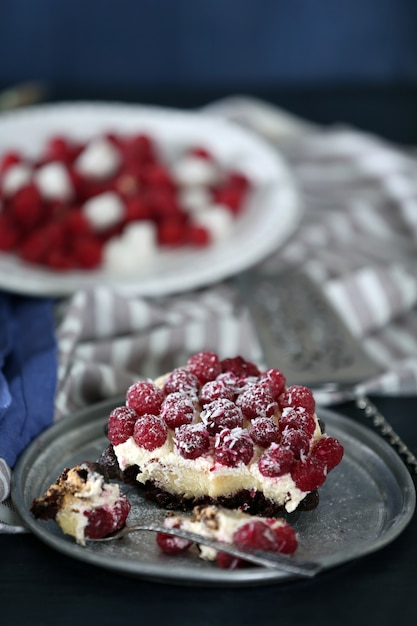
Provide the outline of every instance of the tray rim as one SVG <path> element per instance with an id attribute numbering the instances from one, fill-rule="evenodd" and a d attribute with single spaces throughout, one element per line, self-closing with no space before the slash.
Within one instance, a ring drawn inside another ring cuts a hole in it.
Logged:
<path id="1" fill-rule="evenodd" d="M 104 427 L 109 410 L 124 402 L 124 395 L 113 398 L 82 409 L 59 421 L 47 429 L 33 441 L 20 457 L 12 474 L 11 489 L 12 500 L 20 516 L 28 529 L 42 542 L 65 555 L 114 572 L 151 581 L 184 585 L 229 586 L 240 586 L 266 584 L 294 580 L 294 576 L 262 568 L 251 568 L 239 570 L 222 570 L 218 568 L 197 569 L 192 567 L 180 566 L 170 569 L 161 567 L 160 563 L 153 564 L 146 563 L 139 567 L 141 562 L 107 558 L 102 554 L 76 544 L 68 537 L 50 533 L 41 521 L 34 519 L 28 509 L 25 491 L 26 480 L 33 468 L 32 461 L 53 442 L 66 433 L 80 425 L 93 428 L 95 424 Z M 381 436 L 353 419 L 326 408 L 318 407 L 317 414 L 328 423 L 336 422 L 350 437 L 359 438 L 380 458 L 384 457 L 386 465 L 396 482 L 401 496 L 401 509 L 384 533 L 371 544 L 360 545 L 359 553 L 343 559 L 329 557 L 322 568 L 325 571 L 375 552 L 388 545 L 401 534 L 413 517 L 416 506 L 416 490 L 411 475 L 398 455 Z"/>

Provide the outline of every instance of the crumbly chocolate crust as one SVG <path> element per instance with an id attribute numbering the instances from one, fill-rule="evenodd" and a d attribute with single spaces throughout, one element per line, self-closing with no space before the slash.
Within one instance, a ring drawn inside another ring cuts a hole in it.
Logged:
<path id="1" fill-rule="evenodd" d="M 29 510 L 35 518 L 44 520 L 55 519 L 62 505 L 63 498 L 70 490 L 67 479 L 70 468 L 65 468 L 54 484 L 51 485 L 43 497 L 34 499 Z M 77 472 L 81 480 L 87 482 L 88 471 L 95 471 L 102 474 L 107 481 L 108 479 L 108 473 L 105 465 L 100 465 L 96 463 L 88 462 L 84 462 L 77 467 Z"/>

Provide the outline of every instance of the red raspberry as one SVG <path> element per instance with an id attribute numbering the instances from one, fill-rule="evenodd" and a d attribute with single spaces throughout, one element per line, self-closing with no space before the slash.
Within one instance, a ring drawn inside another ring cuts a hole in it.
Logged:
<path id="1" fill-rule="evenodd" d="M 219 551 L 218 551 L 216 555 L 216 560 L 217 566 L 223 569 L 227 569 L 232 570 L 239 569 L 247 566 L 251 564 L 250 563 L 232 555 Z"/>
<path id="2" fill-rule="evenodd" d="M 236 467 L 240 464 L 246 465 L 250 463 L 254 453 L 253 444 L 247 432 L 241 428 L 234 428 L 232 429 L 224 428 L 221 432 L 216 434 L 214 456 L 214 461 L 229 467 Z"/>
<path id="3" fill-rule="evenodd" d="M 143 199 L 136 196 L 134 196 L 126 200 L 125 207 L 125 220 L 128 222 L 139 220 L 148 220 L 152 219 L 152 212 L 150 208 Z"/>
<path id="4" fill-rule="evenodd" d="M 159 416 L 147 414 L 139 416 L 134 426 L 133 436 L 137 445 L 151 451 L 162 446 L 166 442 L 168 434 L 168 428 L 164 420 Z"/>
<path id="5" fill-rule="evenodd" d="M 340 463 L 343 457 L 344 449 L 338 440 L 329 436 L 324 436 L 314 445 L 311 452 L 311 456 L 320 460 L 325 464 L 328 472 L 330 471 Z"/>
<path id="6" fill-rule="evenodd" d="M 243 415 L 241 410 L 230 400 L 226 398 L 220 398 L 210 403 L 205 405 L 203 410 L 200 416 L 202 421 L 205 425 L 209 433 L 213 435 L 219 432 L 224 428 L 231 429 L 243 427 Z"/>
<path id="7" fill-rule="evenodd" d="M 156 536 L 156 540 L 157 544 L 162 551 L 167 554 L 172 555 L 177 555 L 181 553 L 186 551 L 193 544 L 189 540 L 159 532 L 158 532 Z"/>
<path id="8" fill-rule="evenodd" d="M 60 161 L 68 163 L 72 161 L 75 157 L 78 149 L 74 146 L 72 146 L 67 138 L 62 136 L 56 136 L 49 139 L 46 145 L 43 161 L 45 162 L 52 161 Z"/>
<path id="9" fill-rule="evenodd" d="M 253 519 L 241 525 L 233 534 L 233 541 L 236 545 L 256 549 L 277 552 L 277 542 L 275 533 L 268 524 L 260 520 Z"/>
<path id="10" fill-rule="evenodd" d="M 294 454 L 290 449 L 282 447 L 275 443 L 272 443 L 270 447 L 263 453 L 258 463 L 259 470 L 262 475 L 268 477 L 277 477 L 289 473 L 294 462 Z"/>
<path id="11" fill-rule="evenodd" d="M 129 387 L 126 394 L 126 405 L 134 410 L 139 416 L 147 413 L 155 415 L 159 414 L 164 399 L 164 395 L 161 389 L 155 385 L 152 381 L 138 381 Z"/>
<path id="12" fill-rule="evenodd" d="M 243 393 L 239 395 L 236 401 L 237 405 L 241 408 L 245 418 L 249 420 L 259 417 L 271 417 L 274 415 L 277 405 L 268 386 L 264 385 L 251 385 Z"/>
<path id="13" fill-rule="evenodd" d="M 255 444 L 265 448 L 274 442 L 278 442 L 280 438 L 280 432 L 278 427 L 271 418 L 265 417 L 261 417 L 253 420 L 251 426 L 249 433 Z"/>
<path id="14" fill-rule="evenodd" d="M 286 407 L 303 407 L 313 415 L 315 411 L 315 401 L 311 390 L 305 386 L 297 385 L 292 385 L 278 397 L 278 404 L 281 411 Z"/>
<path id="15" fill-rule="evenodd" d="M 84 533 L 87 538 L 94 539 L 98 539 L 106 536 L 118 530 L 124 526 L 131 507 L 129 500 L 124 495 L 120 495 L 119 499 L 111 506 L 105 507 L 98 507 L 92 510 L 83 512 L 88 519 L 88 522 L 85 528 Z"/>
<path id="16" fill-rule="evenodd" d="M 216 378 L 221 372 L 220 362 L 218 356 L 214 352 L 208 351 L 202 351 L 190 357 L 187 362 L 186 368 L 196 376 L 201 384 L 203 384 Z"/>
<path id="17" fill-rule="evenodd" d="M 279 419 L 279 427 L 281 432 L 286 428 L 292 428 L 302 430 L 310 437 L 313 435 L 316 427 L 316 423 L 312 414 L 306 411 L 305 407 L 285 407 L 282 411 L 282 413 Z"/>
<path id="18" fill-rule="evenodd" d="M 213 160 L 213 156 L 211 154 L 205 147 L 200 146 L 197 146 L 190 148 L 189 153 L 191 156 L 195 156 L 200 158 L 209 160 Z"/>
<path id="19" fill-rule="evenodd" d="M 259 382 L 263 383 L 267 383 L 272 393 L 274 400 L 277 401 L 279 396 L 284 392 L 286 384 L 286 380 L 284 374 L 279 370 L 275 368 L 271 368 L 262 373 L 259 378 Z"/>
<path id="20" fill-rule="evenodd" d="M 324 463 L 317 458 L 309 456 L 305 459 L 294 464 L 291 470 L 291 475 L 296 485 L 301 491 L 308 492 L 315 490 L 322 486 L 326 479 L 326 468 Z"/>
<path id="21" fill-rule="evenodd" d="M 26 261 L 30 263 L 44 263 L 49 252 L 49 247 L 50 243 L 41 230 L 36 230 L 36 231 L 28 235 L 23 241 L 20 247 L 20 256 Z"/>
<path id="22" fill-rule="evenodd" d="M 165 188 L 171 191 L 175 190 L 175 185 L 168 169 L 160 163 L 155 162 L 147 164 L 143 169 L 142 178 L 143 182 L 148 185 L 159 188 Z"/>
<path id="23" fill-rule="evenodd" d="M 160 245 L 175 246 L 180 246 L 184 241 L 184 225 L 182 219 L 172 218 L 166 218 L 159 223 L 157 232 L 158 242 Z"/>
<path id="24" fill-rule="evenodd" d="M 281 553 L 288 554 L 293 554 L 296 550 L 298 546 L 298 542 L 297 535 L 293 527 L 289 523 L 284 520 L 280 520 L 279 526 L 276 524 L 277 520 L 271 519 L 265 523 L 270 523 L 276 539 L 277 545 L 277 551 Z"/>
<path id="25" fill-rule="evenodd" d="M 121 143 L 121 148 L 124 154 L 125 162 L 127 163 L 131 162 L 144 163 L 150 162 L 154 160 L 154 146 L 151 137 L 145 134 L 137 134 L 139 135 L 130 136 L 124 139 Z"/>
<path id="26" fill-rule="evenodd" d="M 310 437 L 304 431 L 293 428 L 286 427 L 282 433 L 281 440 L 281 446 L 285 448 L 289 448 L 293 453 L 295 458 L 298 459 L 308 454 L 310 445 Z"/>
<path id="27" fill-rule="evenodd" d="M 186 424 L 176 429 L 174 437 L 174 443 L 177 451 L 183 458 L 190 459 L 195 459 L 206 453 L 210 447 L 210 438 L 208 432 L 202 423 L 196 424 Z"/>
<path id="28" fill-rule="evenodd" d="M 190 224 L 186 227 L 185 234 L 185 241 L 190 245 L 200 247 L 204 247 L 208 246 L 211 242 L 211 236 L 208 230 L 204 227 L 199 225 L 194 224 Z"/>
<path id="29" fill-rule="evenodd" d="M 205 383 L 201 389 L 199 395 L 199 400 L 201 405 L 203 406 L 215 400 L 223 398 L 233 401 L 235 395 L 232 389 L 223 382 L 217 378 L 216 380 Z"/>
<path id="30" fill-rule="evenodd" d="M 118 445 L 125 442 L 130 436 L 133 436 L 134 426 L 138 416 L 134 410 L 124 406 L 117 407 L 110 413 L 108 423 L 108 438 L 113 445 Z"/>
<path id="31" fill-rule="evenodd" d="M 249 377 L 253 376 L 255 377 L 260 375 L 260 371 L 256 365 L 240 356 L 237 356 L 232 358 L 228 358 L 221 361 L 221 368 L 222 372 L 233 372 L 236 376 L 241 377 Z"/>
<path id="32" fill-rule="evenodd" d="M 10 218 L 3 213 L 0 213 L 0 250 L 5 251 L 10 251 L 15 249 L 19 242 L 20 236 L 18 228 Z"/>
<path id="33" fill-rule="evenodd" d="M 93 236 L 85 235 L 77 238 L 73 243 L 72 248 L 72 255 L 75 265 L 83 269 L 93 269 L 98 267 L 102 261 L 102 244 L 99 239 Z"/>
<path id="34" fill-rule="evenodd" d="M 19 153 L 15 151 L 11 151 L 4 154 L 1 159 L 0 164 L 0 174 L 3 174 L 10 167 L 17 164 L 22 162 L 23 159 Z"/>
<path id="35" fill-rule="evenodd" d="M 216 204 L 220 204 L 228 207 L 233 214 L 236 215 L 239 213 L 243 205 L 245 198 L 245 191 L 234 186 L 230 186 L 226 184 L 214 190 L 214 199 Z"/>
<path id="36" fill-rule="evenodd" d="M 196 412 L 194 403 L 191 397 L 179 392 L 175 392 L 166 396 L 161 408 L 161 416 L 165 421 L 169 428 L 173 429 L 184 424 L 190 424 L 193 420 Z"/>
<path id="37" fill-rule="evenodd" d="M 196 395 L 200 386 L 198 378 L 190 371 L 184 368 L 177 368 L 168 374 L 163 383 L 163 392 L 166 396 L 171 393 L 178 392 L 192 396 Z"/>
<path id="38" fill-rule="evenodd" d="M 29 184 L 19 189 L 14 196 L 10 206 L 11 215 L 24 229 L 30 229 L 37 225 L 42 220 L 44 213 L 44 209 L 41 196 L 35 184 Z"/>

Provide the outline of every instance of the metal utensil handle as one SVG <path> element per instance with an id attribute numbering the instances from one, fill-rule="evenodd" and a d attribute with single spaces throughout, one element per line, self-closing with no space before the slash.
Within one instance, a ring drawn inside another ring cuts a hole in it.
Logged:
<path id="1" fill-rule="evenodd" d="M 363 395 L 356 396 L 355 401 L 357 407 L 362 410 L 367 418 L 371 419 L 373 424 L 399 454 L 403 459 L 413 473 L 417 474 L 417 458 L 411 451 L 401 438 L 395 431 L 385 418 L 367 396 Z"/>

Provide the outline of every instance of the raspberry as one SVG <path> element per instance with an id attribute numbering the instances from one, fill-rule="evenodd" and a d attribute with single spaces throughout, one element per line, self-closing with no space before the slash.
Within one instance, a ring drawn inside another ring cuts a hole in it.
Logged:
<path id="1" fill-rule="evenodd" d="M 75 158 L 76 154 L 76 150 L 75 146 L 71 146 L 67 138 L 60 136 L 56 136 L 49 139 L 46 145 L 44 157 L 44 161 L 55 161 L 70 162 Z"/>
<path id="2" fill-rule="evenodd" d="M 1 159 L 0 164 L 0 174 L 2 174 L 10 167 L 17 164 L 22 162 L 22 157 L 17 151 L 11 151 L 4 154 Z"/>
<path id="3" fill-rule="evenodd" d="M 188 371 L 191 371 L 198 379 L 201 384 L 203 384 L 216 378 L 221 372 L 220 362 L 218 356 L 214 352 L 208 351 L 202 351 L 188 358 L 186 367 Z"/>
<path id="4" fill-rule="evenodd" d="M 197 394 L 200 384 L 198 378 L 190 371 L 184 368 L 177 368 L 168 374 L 163 383 L 163 392 L 166 396 L 171 393 L 178 392 L 192 396 Z"/>
<path id="5" fill-rule="evenodd" d="M 149 206 L 140 197 L 134 196 L 126 200 L 125 207 L 125 219 L 127 222 L 139 220 L 148 220 L 152 218 L 152 212 Z"/>
<path id="6" fill-rule="evenodd" d="M 157 544 L 162 551 L 167 554 L 172 555 L 177 555 L 181 553 L 186 551 L 192 544 L 189 540 L 159 532 L 158 532 L 156 536 L 156 540 Z"/>
<path id="7" fill-rule="evenodd" d="M 124 526 L 131 507 L 130 503 L 124 495 L 120 495 L 119 499 L 110 507 L 98 507 L 92 510 L 83 513 L 89 519 L 84 531 L 85 536 L 91 539 L 98 539 L 106 536 L 118 530 Z"/>
<path id="8" fill-rule="evenodd" d="M 224 398 L 232 401 L 235 395 L 232 389 L 226 385 L 223 381 L 218 379 L 205 383 L 201 389 L 199 395 L 199 400 L 201 405 L 203 406 L 217 399 Z"/>
<path id="9" fill-rule="evenodd" d="M 281 432 L 286 428 L 293 428 L 305 431 L 308 436 L 311 437 L 315 431 L 316 423 L 312 414 L 308 412 L 302 407 L 285 407 L 282 411 L 282 413 L 279 419 L 279 427 Z"/>
<path id="10" fill-rule="evenodd" d="M 266 383 L 270 389 L 273 396 L 274 400 L 278 400 L 278 397 L 285 391 L 286 380 L 284 375 L 279 369 L 271 368 L 262 373 L 259 378 L 259 382 Z"/>
<path id="11" fill-rule="evenodd" d="M 304 455 L 308 454 L 310 445 L 310 437 L 304 431 L 293 428 L 286 427 L 282 433 L 281 442 L 282 447 L 290 449 L 293 453 L 295 458 L 298 459 Z"/>
<path id="12" fill-rule="evenodd" d="M 37 225 L 41 220 L 44 213 L 44 209 L 39 191 L 34 184 L 30 184 L 23 187 L 17 191 L 11 203 L 10 210 L 14 219 L 25 228 L 30 229 Z"/>
<path id="13" fill-rule="evenodd" d="M 126 405 L 134 410 L 138 415 L 142 415 L 148 413 L 155 415 L 159 414 L 164 398 L 163 392 L 151 381 L 139 381 L 130 386 L 126 394 Z"/>
<path id="14" fill-rule="evenodd" d="M 184 228 L 183 221 L 179 219 L 175 218 L 168 218 L 161 221 L 158 226 L 158 230 L 157 234 L 158 238 L 158 242 L 160 245 L 175 246 L 180 246 L 184 241 Z"/>
<path id="15" fill-rule="evenodd" d="M 7 251 L 13 250 L 18 244 L 20 238 L 19 231 L 17 227 L 10 218 L 3 213 L 0 213 L 0 250 Z"/>
<path id="16" fill-rule="evenodd" d="M 216 556 L 216 560 L 217 566 L 223 569 L 227 569 L 234 570 L 240 568 L 247 567 L 249 564 L 249 562 L 243 560 L 238 557 L 219 551 L 218 551 Z"/>
<path id="17" fill-rule="evenodd" d="M 271 551 L 277 551 L 277 540 L 274 532 L 269 525 L 260 520 L 254 519 L 243 524 L 233 533 L 233 541 L 236 545 L 256 549 Z"/>
<path id="18" fill-rule="evenodd" d="M 205 405 L 203 410 L 200 415 L 202 421 L 205 425 L 209 433 L 213 435 L 219 432 L 224 428 L 230 429 L 237 428 L 241 428 L 243 425 L 243 415 L 241 410 L 230 400 L 226 398 L 220 398 L 210 403 Z"/>
<path id="19" fill-rule="evenodd" d="M 211 236 L 208 230 L 203 226 L 198 225 L 194 224 L 190 224 L 186 229 L 185 234 L 185 240 L 189 245 L 200 247 L 204 247 L 208 246 L 211 242 Z"/>
<path id="20" fill-rule="evenodd" d="M 138 418 L 134 426 L 133 436 L 137 445 L 151 451 L 162 446 L 166 442 L 168 434 L 168 428 L 165 422 L 160 416 L 145 414 Z"/>
<path id="21" fill-rule="evenodd" d="M 278 404 L 281 411 L 286 407 L 303 407 L 313 415 L 315 411 L 315 401 L 311 390 L 305 386 L 297 385 L 292 385 L 278 397 Z"/>
<path id="22" fill-rule="evenodd" d="M 90 236 L 83 236 L 76 239 L 73 243 L 72 255 L 77 266 L 84 269 L 93 269 L 99 266 L 102 261 L 102 243 L 96 237 Z"/>
<path id="23" fill-rule="evenodd" d="M 188 424 L 193 421 L 195 414 L 195 407 L 192 398 L 179 392 L 174 392 L 166 397 L 161 408 L 161 416 L 165 421 L 169 428 L 173 429 L 184 424 Z"/>
<path id="24" fill-rule="evenodd" d="M 138 416 L 134 410 L 124 406 L 117 407 L 110 413 L 108 423 L 108 438 L 113 445 L 118 445 L 125 442 L 129 437 L 133 435 L 134 427 L 135 423 L 138 418 Z"/>
<path id="25" fill-rule="evenodd" d="M 269 446 L 271 443 L 279 441 L 280 436 L 280 432 L 278 427 L 271 418 L 263 417 L 253 419 L 250 430 L 250 435 L 255 444 L 265 448 Z"/>
<path id="26" fill-rule="evenodd" d="M 262 475 L 268 477 L 277 477 L 289 473 L 294 461 L 294 454 L 290 449 L 282 447 L 275 443 L 272 443 L 270 447 L 266 450 L 259 460 L 258 465 L 259 470 Z"/>
<path id="27" fill-rule="evenodd" d="M 277 520 L 271 520 L 271 526 L 274 533 L 277 544 L 277 551 L 281 553 L 288 554 L 293 554 L 296 550 L 298 546 L 298 541 L 296 533 L 293 527 L 289 523 L 284 520 L 280 520 L 280 524 L 277 524 Z"/>
<path id="28" fill-rule="evenodd" d="M 251 385 L 247 390 L 240 394 L 236 401 L 237 405 L 241 408 L 245 418 L 250 420 L 256 417 L 271 417 L 274 415 L 277 405 L 268 386 L 264 385 Z"/>
<path id="29" fill-rule="evenodd" d="M 324 436 L 314 445 L 311 452 L 311 456 L 318 459 L 324 463 L 328 472 L 338 465 L 342 460 L 344 451 L 343 447 L 337 439 L 329 436 Z"/>
<path id="30" fill-rule="evenodd" d="M 291 470 L 291 475 L 297 487 L 302 491 L 309 492 L 317 489 L 324 484 L 326 477 L 326 468 L 324 463 L 320 459 L 309 456 L 305 459 L 294 464 Z"/>
<path id="31" fill-rule="evenodd" d="M 30 234 L 25 238 L 20 247 L 20 256 L 26 261 L 32 263 L 42 263 L 44 262 L 49 251 L 50 242 L 45 238 L 43 233 L 41 230 L 37 230 Z"/>
<path id="32" fill-rule="evenodd" d="M 238 427 L 232 429 L 224 428 L 221 432 L 216 434 L 215 442 L 214 461 L 229 467 L 235 467 L 242 463 L 246 465 L 250 462 L 253 456 L 254 452 L 253 444 L 248 434 L 244 429 Z"/>
<path id="33" fill-rule="evenodd" d="M 175 430 L 174 443 L 177 451 L 183 458 L 190 459 L 195 459 L 201 456 L 209 450 L 210 444 L 210 439 L 209 434 L 203 424 L 200 423 L 196 424 L 189 424 L 181 426 Z"/>
<path id="34" fill-rule="evenodd" d="M 232 358 L 228 358 L 221 361 L 221 368 L 222 372 L 233 372 L 236 376 L 241 377 L 259 376 L 260 372 L 257 366 L 249 361 L 246 361 L 242 356 L 237 356 Z"/>

